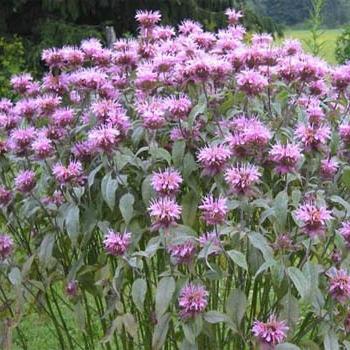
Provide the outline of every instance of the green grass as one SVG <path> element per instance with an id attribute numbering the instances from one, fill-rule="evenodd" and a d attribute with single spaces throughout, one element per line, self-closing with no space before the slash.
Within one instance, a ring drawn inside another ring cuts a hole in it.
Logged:
<path id="1" fill-rule="evenodd" d="M 335 52 L 336 46 L 336 41 L 338 37 L 343 31 L 340 29 L 326 29 L 320 38 L 321 42 L 325 42 L 321 52 L 321 57 L 331 64 L 336 64 Z M 307 46 L 304 41 L 311 38 L 311 33 L 307 30 L 285 30 L 285 38 L 293 38 L 298 39 L 301 41 L 306 52 L 310 52 Z"/>

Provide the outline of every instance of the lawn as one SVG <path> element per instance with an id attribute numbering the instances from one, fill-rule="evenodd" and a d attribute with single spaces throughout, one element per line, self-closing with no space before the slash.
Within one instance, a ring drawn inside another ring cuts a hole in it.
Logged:
<path id="1" fill-rule="evenodd" d="M 337 37 L 341 34 L 342 30 L 340 29 L 328 29 L 330 30 L 325 30 L 321 38 L 321 40 L 325 42 L 322 52 L 321 56 L 327 61 L 332 64 L 336 64 L 335 52 L 336 44 Z M 307 30 L 285 30 L 285 38 L 295 38 L 301 40 L 306 51 L 308 51 L 308 48 L 304 41 L 310 39 L 310 32 Z"/>

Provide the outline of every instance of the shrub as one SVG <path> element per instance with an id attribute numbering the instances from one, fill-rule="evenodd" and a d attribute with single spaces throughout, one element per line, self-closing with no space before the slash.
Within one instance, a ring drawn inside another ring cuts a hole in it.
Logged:
<path id="1" fill-rule="evenodd" d="M 16 37 L 9 39 L 3 38 L 5 37 L 0 37 L 0 96 L 5 96 L 10 97 L 10 88 L 9 79 L 11 75 L 16 74 L 22 71 L 24 67 L 24 49 L 23 45 L 22 40 Z"/>
<path id="2" fill-rule="evenodd" d="M 342 33 L 338 38 L 336 44 L 336 57 L 338 62 L 340 63 L 344 63 L 350 60 L 350 26 L 347 26 Z"/>
<path id="3" fill-rule="evenodd" d="M 105 49 L 97 39 L 84 40 L 80 46 L 46 49 L 41 57 L 50 70 L 37 82 L 28 73 L 13 76 L 10 83 L 18 96 L 14 101 L 2 100 L 0 124 L 2 138 L 0 143 L 1 179 L 0 195 L 2 231 L 0 249 L 2 282 L 0 286 L 4 328 L 3 347 L 10 343 L 11 328 L 16 328 L 18 341 L 26 348 L 26 335 L 21 330 L 21 321 L 32 310 L 49 317 L 60 349 L 133 348 L 156 349 L 287 349 L 348 347 L 350 283 L 348 246 L 350 241 L 349 168 L 350 126 L 349 120 L 350 66 L 329 67 L 324 61 L 303 53 L 299 42 L 289 40 L 276 47 L 270 34 L 254 34 L 249 44 L 244 41 L 244 28 L 238 24 L 241 14 L 233 10 L 227 10 L 229 26 L 215 34 L 203 31 L 200 24 L 190 21 L 181 22 L 176 35 L 174 28 L 159 26 L 160 14 L 156 12 L 138 12 L 139 36 L 134 39 L 118 39 L 112 49 Z M 74 330 L 68 322 L 73 313 L 77 322 Z"/>

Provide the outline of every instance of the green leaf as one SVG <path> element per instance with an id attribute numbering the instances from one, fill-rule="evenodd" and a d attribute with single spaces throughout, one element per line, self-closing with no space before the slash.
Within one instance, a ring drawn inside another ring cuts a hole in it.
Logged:
<path id="1" fill-rule="evenodd" d="M 171 156 L 169 152 L 165 149 L 164 148 L 154 147 L 156 148 L 151 148 L 150 151 L 151 156 L 156 159 L 166 160 L 169 166 L 170 164 L 171 166 Z"/>
<path id="2" fill-rule="evenodd" d="M 101 185 L 101 191 L 102 197 L 107 204 L 111 210 L 113 210 L 115 206 L 115 201 L 116 191 L 118 187 L 118 182 L 117 180 L 112 178 L 111 173 L 107 173 L 102 180 Z"/>
<path id="3" fill-rule="evenodd" d="M 205 321 L 209 323 L 214 324 L 222 322 L 228 323 L 228 324 L 232 323 L 231 319 L 225 314 L 221 312 L 212 310 L 214 311 L 209 311 L 205 313 L 204 314 L 203 316 Z"/>
<path id="4" fill-rule="evenodd" d="M 172 150 L 172 161 L 176 168 L 180 168 L 183 162 L 186 146 L 186 145 L 185 141 L 181 140 L 180 141 L 176 141 L 173 145 Z"/>
<path id="5" fill-rule="evenodd" d="M 277 265 L 277 261 L 273 259 L 268 259 L 270 260 L 265 261 L 259 268 L 256 272 L 254 276 L 255 279 L 260 273 L 264 272 L 270 268 Z"/>
<path id="6" fill-rule="evenodd" d="M 288 194 L 284 191 L 280 191 L 282 192 L 278 193 L 274 201 L 273 207 L 275 215 L 277 222 L 279 225 L 279 229 L 282 230 L 284 229 L 286 224 L 288 211 Z"/>
<path id="7" fill-rule="evenodd" d="M 21 284 L 22 280 L 22 276 L 20 271 L 19 268 L 15 267 L 13 267 L 10 272 L 8 276 L 11 283 L 15 286 L 19 286 Z"/>
<path id="8" fill-rule="evenodd" d="M 122 321 L 124 326 L 126 330 L 132 338 L 136 338 L 137 336 L 137 332 L 138 328 L 137 324 L 133 315 L 129 313 L 125 313 L 127 314 L 122 315 Z"/>
<path id="9" fill-rule="evenodd" d="M 144 306 L 144 302 L 147 290 L 147 284 L 145 280 L 140 278 L 135 280 L 132 286 L 132 293 L 131 291 L 133 301 L 140 312 L 143 312 Z"/>
<path id="10" fill-rule="evenodd" d="M 52 234 L 46 234 L 43 239 L 40 245 L 38 256 L 40 263 L 45 266 L 48 264 L 49 260 L 52 256 L 52 253 L 55 241 L 55 236 Z"/>
<path id="11" fill-rule="evenodd" d="M 253 232 L 248 235 L 251 244 L 256 248 L 261 251 L 263 255 L 265 260 L 269 260 L 273 259 L 273 253 L 272 249 L 269 245 L 268 242 L 264 236 L 259 233 L 255 232 Z"/>
<path id="12" fill-rule="evenodd" d="M 190 227 L 194 224 L 196 217 L 199 200 L 199 199 L 195 192 L 193 191 L 189 191 L 183 196 L 181 204 L 182 206 L 182 218 L 184 225 L 190 226 Z"/>
<path id="13" fill-rule="evenodd" d="M 341 179 L 342 183 L 348 188 L 350 188 L 350 166 L 345 166 L 343 170 L 342 176 Z"/>
<path id="14" fill-rule="evenodd" d="M 183 174 L 185 178 L 190 176 L 192 173 L 198 169 L 198 166 L 192 154 L 187 152 L 184 158 Z"/>
<path id="15" fill-rule="evenodd" d="M 149 175 L 143 180 L 141 188 L 142 194 L 142 198 L 146 206 L 147 205 L 148 207 L 149 202 L 152 197 L 154 193 L 154 191 L 151 185 L 151 175 Z"/>
<path id="16" fill-rule="evenodd" d="M 227 253 L 234 263 L 236 264 L 245 270 L 248 271 L 248 267 L 245 255 L 244 256 L 241 252 L 234 250 L 229 250 L 231 251 L 227 251 Z"/>
<path id="17" fill-rule="evenodd" d="M 173 277 L 163 277 L 160 281 L 157 288 L 156 292 L 155 305 L 155 310 L 157 318 L 159 318 L 164 314 L 168 307 L 172 299 L 175 289 L 175 281 Z"/>
<path id="18" fill-rule="evenodd" d="M 334 203 L 341 204 L 339 205 L 343 206 L 345 210 L 346 209 L 347 214 L 345 215 L 349 216 L 350 214 L 350 203 L 345 200 L 339 196 L 333 195 L 335 196 L 330 197 L 330 200 Z"/>
<path id="19" fill-rule="evenodd" d="M 280 318 L 286 320 L 289 327 L 295 326 L 297 324 L 300 314 L 298 301 L 289 291 L 281 300 L 282 309 L 280 313 Z"/>
<path id="20" fill-rule="evenodd" d="M 289 343 L 281 343 L 283 344 L 279 344 L 276 346 L 276 350 L 299 350 L 301 349 L 297 346 L 293 344 Z"/>
<path id="21" fill-rule="evenodd" d="M 294 267 L 289 267 L 288 270 L 288 274 L 297 290 L 301 296 L 302 298 L 306 298 L 309 295 L 310 291 L 310 284 L 309 282 L 302 272 L 298 268 Z"/>
<path id="22" fill-rule="evenodd" d="M 153 335 L 152 340 L 152 350 L 161 350 L 165 342 L 169 326 L 169 323 L 171 318 L 171 314 L 169 313 L 165 313 L 158 321 L 157 325 L 155 326 Z"/>
<path id="23" fill-rule="evenodd" d="M 196 106 L 194 106 L 189 115 L 187 120 L 188 122 L 189 127 L 192 128 L 194 122 L 197 116 L 204 113 L 206 111 L 207 105 L 207 100 L 205 94 L 201 94 L 199 98 L 198 102 Z"/>
<path id="24" fill-rule="evenodd" d="M 101 168 L 102 168 L 103 164 L 98 165 L 94 170 L 93 170 L 89 173 L 88 180 L 88 185 L 89 189 L 94 183 L 95 179 L 95 177 Z"/>
<path id="25" fill-rule="evenodd" d="M 245 294 L 242 290 L 238 289 L 233 289 L 230 293 L 227 300 L 226 305 L 226 312 L 236 325 L 237 325 L 238 328 L 244 316 L 246 309 L 247 303 L 247 299 Z"/>
<path id="26" fill-rule="evenodd" d="M 345 345 L 346 350 L 350 350 L 350 341 L 344 340 L 343 343 L 344 347 Z"/>
<path id="27" fill-rule="evenodd" d="M 132 194 L 128 193 L 122 196 L 119 202 L 119 208 L 121 212 L 123 218 L 126 224 L 128 224 L 132 218 L 133 216 L 133 211 L 134 197 Z"/>
<path id="28" fill-rule="evenodd" d="M 71 204 L 68 208 L 66 212 L 66 216 L 65 221 L 66 229 L 71 240 L 73 244 L 75 244 L 77 240 L 78 236 L 80 232 L 80 224 L 79 220 L 80 212 L 79 207 L 74 204 Z"/>
<path id="29" fill-rule="evenodd" d="M 334 331 L 330 330 L 326 333 L 326 334 L 324 338 L 324 350 L 339 350 L 339 347 L 338 338 Z"/>

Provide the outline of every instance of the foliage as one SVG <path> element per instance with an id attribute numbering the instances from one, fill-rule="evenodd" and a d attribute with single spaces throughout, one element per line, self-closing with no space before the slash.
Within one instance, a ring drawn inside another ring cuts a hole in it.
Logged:
<path id="1" fill-rule="evenodd" d="M 309 9 L 312 8 L 312 1 L 308 0 L 297 0 L 293 1 L 287 0 L 256 0 L 254 3 L 256 7 L 260 9 L 266 15 L 272 18 L 276 22 L 281 23 L 285 25 L 292 26 L 302 23 L 308 20 Z M 322 15 L 324 18 L 324 24 L 329 28 L 335 28 L 345 24 L 350 21 L 350 4 L 348 0 L 326 0 L 322 11 Z"/>
<path id="2" fill-rule="evenodd" d="M 305 42 L 309 48 L 310 52 L 314 55 L 320 55 L 322 48 L 326 42 L 320 42 L 323 32 L 321 28 L 323 22 L 322 11 L 325 4 L 325 0 L 311 0 L 310 17 L 308 21 L 310 25 L 310 30 L 311 38 Z"/>
<path id="3" fill-rule="evenodd" d="M 350 26 L 347 26 L 337 40 L 336 47 L 336 57 L 338 62 L 340 63 L 344 63 L 350 60 Z"/>
<path id="4" fill-rule="evenodd" d="M 47 319 L 59 349 L 243 349 L 336 349 L 349 346 L 350 261 L 349 256 L 350 234 L 350 158 L 350 66 L 329 67 L 322 59 L 304 53 L 300 43 L 288 40 L 277 46 L 269 34 L 253 34 L 248 38 L 239 22 L 241 12 L 230 9 L 227 13 L 229 24 L 215 35 L 191 20 L 183 23 L 178 31 L 158 26 L 159 12 L 142 12 L 137 14 L 139 33 L 136 38 L 118 40 L 108 50 L 96 39 L 84 40 L 80 46 L 46 49 L 41 56 L 49 69 L 39 81 L 28 74 L 15 75 L 10 81 L 16 98 L 0 100 L 0 221 L 3 233 L 0 237 L 1 348 L 10 349 L 14 334 L 19 347 L 27 349 L 26 334 L 28 315 L 35 313 Z"/>
<path id="5" fill-rule="evenodd" d="M 25 61 L 24 48 L 22 41 L 18 38 L 14 37 L 10 39 L 6 39 L 0 36 L 0 96 L 5 96 L 10 97 L 10 88 L 9 79 L 11 75 L 16 74 L 23 71 Z"/>

